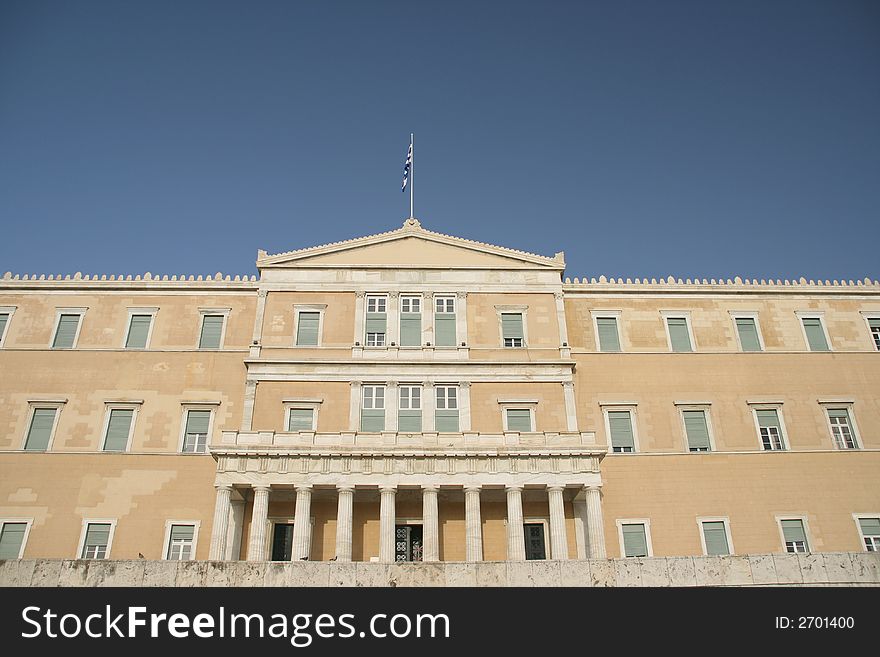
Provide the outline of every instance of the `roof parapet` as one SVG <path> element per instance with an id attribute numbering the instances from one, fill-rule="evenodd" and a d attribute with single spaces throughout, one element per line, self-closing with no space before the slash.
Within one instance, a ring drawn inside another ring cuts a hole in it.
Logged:
<path id="1" fill-rule="evenodd" d="M 880 281 L 866 277 L 862 279 L 835 280 L 807 279 L 803 277 L 796 279 L 744 279 L 738 276 L 732 279 L 678 278 L 671 276 L 656 278 L 609 278 L 603 275 L 597 278 L 565 277 L 564 285 L 574 289 L 583 288 L 620 286 L 663 289 L 672 288 L 766 288 L 770 289 L 793 288 L 880 288 Z"/>

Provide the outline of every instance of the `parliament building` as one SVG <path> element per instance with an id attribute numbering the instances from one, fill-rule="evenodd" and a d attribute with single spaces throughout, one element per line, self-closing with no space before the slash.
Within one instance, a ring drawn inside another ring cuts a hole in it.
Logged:
<path id="1" fill-rule="evenodd" d="M 403 562 L 473 562 L 879 551 L 880 547 L 880 282 L 852 281 L 565 278 L 564 253 L 544 256 L 432 232 L 410 218 L 397 230 L 279 254 L 257 253 L 258 276 L 86 275 L 2 275 L 0 292 L 0 559 Z"/>

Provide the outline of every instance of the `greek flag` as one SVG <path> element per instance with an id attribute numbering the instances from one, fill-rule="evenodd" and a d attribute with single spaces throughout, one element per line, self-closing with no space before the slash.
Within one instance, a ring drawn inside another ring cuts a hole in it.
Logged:
<path id="1" fill-rule="evenodd" d="M 412 156 L 413 146 L 412 141 L 409 147 L 408 152 L 405 164 L 402 183 L 402 187 L 401 192 L 405 191 L 407 184 L 410 171 L 412 163 Z"/>

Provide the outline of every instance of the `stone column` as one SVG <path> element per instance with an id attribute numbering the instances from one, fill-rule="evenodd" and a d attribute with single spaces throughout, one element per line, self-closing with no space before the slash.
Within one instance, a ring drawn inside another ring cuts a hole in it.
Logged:
<path id="1" fill-rule="evenodd" d="M 268 290 L 261 288 L 258 292 L 254 326 L 252 336 L 252 340 L 249 349 L 249 357 L 254 358 L 259 358 L 261 353 L 262 331 Z"/>
<path id="2" fill-rule="evenodd" d="M 354 342 L 360 343 L 361 347 L 366 344 L 365 322 L 366 321 L 365 294 L 363 290 L 356 290 L 355 319 L 355 323 Z"/>
<path id="3" fill-rule="evenodd" d="M 508 486 L 505 488 L 507 496 L 507 524 L 508 546 L 508 560 L 513 561 L 520 561 L 525 560 L 525 546 L 521 496 L 522 486 Z"/>
<path id="4" fill-rule="evenodd" d="M 464 343 L 469 345 L 467 333 L 467 292 L 458 292 L 456 295 L 456 335 L 457 339 L 456 346 L 459 347 Z"/>
<path id="5" fill-rule="evenodd" d="M 426 343 L 430 343 L 432 347 L 435 346 L 434 321 L 435 302 L 434 301 L 433 293 L 423 293 L 421 297 L 422 299 L 422 346 L 424 347 Z"/>
<path id="6" fill-rule="evenodd" d="M 390 347 L 393 344 L 399 347 L 399 338 L 400 316 L 399 307 L 400 305 L 398 292 L 389 292 L 387 300 L 386 327 L 386 346 Z"/>
<path id="7" fill-rule="evenodd" d="M 252 429 L 255 400 L 258 381 L 254 380 L 248 380 L 245 384 L 244 400 L 241 427 L 241 431 L 251 431 Z"/>
<path id="8" fill-rule="evenodd" d="M 460 381 L 458 394 L 460 431 L 465 432 L 471 431 L 471 418 L 470 389 L 471 383 L 468 381 Z"/>
<path id="9" fill-rule="evenodd" d="M 266 560 L 265 551 L 269 496 L 270 488 L 267 486 L 254 486 L 254 497 L 247 556 L 247 561 L 262 561 Z"/>
<path id="10" fill-rule="evenodd" d="M 548 492 L 550 515 L 551 553 L 551 558 L 555 560 L 568 559 L 568 549 L 565 523 L 563 495 L 564 486 L 548 486 Z"/>
<path id="11" fill-rule="evenodd" d="M 399 393 L 399 387 L 397 381 L 388 381 L 385 391 L 385 432 L 398 432 Z"/>
<path id="12" fill-rule="evenodd" d="M 481 527 L 480 486 L 468 486 L 464 488 L 465 496 L 466 534 L 466 561 L 471 562 L 482 561 L 483 557 L 482 534 Z"/>
<path id="13" fill-rule="evenodd" d="M 311 485 L 297 485 L 296 490 L 296 499 L 294 517 L 294 526 L 292 544 L 292 561 L 308 560 L 310 555 L 311 533 L 311 520 L 310 516 L 311 494 L 312 489 Z"/>
<path id="14" fill-rule="evenodd" d="M 434 562 L 439 561 L 439 522 L 438 499 L 438 487 L 433 485 L 427 485 L 423 487 L 423 561 L 428 562 Z"/>
<path id="15" fill-rule="evenodd" d="M 362 381 L 350 381 L 350 387 L 351 391 L 350 398 L 349 423 L 349 431 L 360 431 L 360 415 L 362 399 Z"/>
<path id="16" fill-rule="evenodd" d="M 563 388 L 566 413 L 567 427 L 567 431 L 574 432 L 578 432 L 577 410 L 574 386 L 574 381 L 566 381 L 562 383 Z"/>
<path id="17" fill-rule="evenodd" d="M 347 485 L 337 485 L 338 497 L 337 525 L 336 536 L 336 559 L 340 562 L 350 562 L 352 559 L 352 531 L 353 501 L 354 487 Z"/>
<path id="18" fill-rule="evenodd" d="M 426 381 L 423 386 L 422 393 L 422 428 L 423 432 L 430 433 L 436 431 L 435 419 L 436 401 L 436 393 L 433 381 Z"/>
<path id="19" fill-rule="evenodd" d="M 567 329 L 564 302 L 564 293 L 560 292 L 554 293 L 558 326 L 559 328 L 560 352 L 560 357 L 570 357 L 571 352 Z"/>
<path id="20" fill-rule="evenodd" d="M 585 486 L 585 492 L 587 507 L 587 515 L 589 546 L 589 557 L 595 559 L 606 558 L 606 553 L 603 516 L 602 512 L 600 487 L 596 486 Z"/>
<path id="21" fill-rule="evenodd" d="M 216 497 L 209 559 L 214 560 L 225 560 L 227 551 L 227 539 L 229 524 L 230 506 L 232 487 L 227 485 L 216 486 Z"/>
<path id="22" fill-rule="evenodd" d="M 393 563 L 395 558 L 395 505 L 396 487 L 392 486 L 382 486 L 380 490 L 380 562 L 385 563 Z"/>

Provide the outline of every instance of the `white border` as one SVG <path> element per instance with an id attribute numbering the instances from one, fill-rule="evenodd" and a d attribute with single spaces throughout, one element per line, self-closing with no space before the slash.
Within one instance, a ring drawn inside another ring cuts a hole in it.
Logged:
<path id="1" fill-rule="evenodd" d="M 826 324 L 824 311 L 795 311 L 802 334 L 806 351 L 813 353 L 824 353 L 833 352 L 834 348 Z M 826 341 L 827 351 L 815 351 L 811 349 L 804 325 L 802 320 L 807 319 L 818 319 Z"/>
<path id="2" fill-rule="evenodd" d="M 102 429 L 100 447 L 100 452 L 117 453 L 125 453 L 130 451 L 139 409 L 142 402 L 125 402 L 105 401 L 105 415 Z M 121 451 L 117 450 L 105 450 L 111 412 L 114 410 L 131 410 L 133 411 L 127 439 L 125 449 Z"/>
<path id="3" fill-rule="evenodd" d="M 876 513 L 854 513 L 852 514 L 860 541 L 861 549 L 862 552 L 868 552 L 865 543 L 865 536 L 862 531 L 861 527 L 859 523 L 859 519 L 880 519 L 880 512 Z M 871 552 L 874 554 L 880 554 L 880 552 Z"/>
<path id="4" fill-rule="evenodd" d="M 26 524 L 25 530 L 19 550 L 18 559 L 22 559 L 27 543 L 32 526 L 34 521 L 33 517 L 26 518 L 24 517 L 0 517 L 0 531 L 2 531 L 3 526 L 6 524 Z"/>
<path id="5" fill-rule="evenodd" d="M 109 560 L 111 556 L 111 550 L 116 528 L 117 518 L 82 518 L 81 532 L 76 553 L 75 559 L 86 559 L 82 556 L 88 525 L 91 524 L 110 524 L 110 531 L 108 537 L 107 547 L 105 556 L 101 560 Z"/>
<path id="6" fill-rule="evenodd" d="M 212 440 L 215 416 L 215 409 L 219 404 L 219 402 L 181 402 L 181 421 L 178 448 L 177 453 L 188 455 L 202 455 L 209 454 Z M 205 451 L 201 452 L 196 451 L 192 452 L 184 452 L 185 431 L 188 412 L 191 410 L 209 410 L 210 412 Z"/>
<path id="7" fill-rule="evenodd" d="M 822 412 L 824 416 L 830 439 L 833 449 L 846 452 L 859 450 L 862 449 L 862 441 L 855 417 L 854 408 L 854 403 L 851 401 L 846 402 L 842 401 L 837 402 L 820 400 L 818 403 L 822 408 Z M 839 447 L 835 441 L 832 427 L 828 411 L 836 408 L 842 408 L 847 411 L 850 427 L 855 445 L 852 449 Z"/>
<path id="8" fill-rule="evenodd" d="M 161 560 L 169 560 L 168 554 L 170 539 L 170 534 L 172 525 L 185 525 L 194 526 L 191 557 L 189 561 L 196 560 L 196 552 L 198 544 L 198 539 L 200 528 L 200 520 L 166 520 L 165 525 L 162 553 Z"/>
<path id="9" fill-rule="evenodd" d="M 700 516 L 696 518 L 699 531 L 703 556 L 726 556 L 724 555 L 708 555 L 703 526 L 703 522 L 723 522 L 729 555 L 733 557 L 736 553 L 734 548 L 730 526 L 729 517 L 724 517 Z"/>
<path id="10" fill-rule="evenodd" d="M 810 530 L 806 515 L 776 515 L 775 519 L 777 526 L 783 554 L 811 554 L 813 551 L 811 531 Z M 799 553 L 801 552 L 791 553 L 787 552 L 784 534 L 781 523 L 784 520 L 798 520 L 802 521 L 806 542 L 807 553 Z"/>
<path id="11" fill-rule="evenodd" d="M 880 319 L 880 311 L 859 311 L 863 318 L 867 327 L 870 350 L 876 352 L 880 351 L 880 346 L 875 344 L 869 321 L 873 319 L 875 320 Z M 2 340 L 0 340 L 0 347 L 2 347 Z M 0 312 L 4 312 L 2 308 L 0 308 Z"/>
<path id="12" fill-rule="evenodd" d="M 606 456 L 614 455 L 616 456 L 640 453 L 638 424 L 637 403 L 623 403 L 600 403 L 600 408 L 603 414 L 606 439 L 608 451 Z M 612 439 L 610 427 L 609 411 L 628 411 L 630 414 L 631 425 L 633 436 L 633 452 L 617 452 L 613 451 Z"/>
<path id="13" fill-rule="evenodd" d="M 16 306 L 0 306 L 0 314 L 6 314 L 8 315 L 6 323 L 3 331 L 0 335 L 0 348 L 4 348 L 6 337 L 9 332 L 9 328 L 12 322 L 13 317 L 17 308 Z"/>
<path id="14" fill-rule="evenodd" d="M 543 528 L 545 556 L 543 560 L 535 559 L 527 561 L 541 561 L 552 560 L 549 521 L 547 518 L 539 517 L 523 517 L 523 534 L 525 540 L 525 524 L 541 524 Z M 566 543 L 566 551 L 568 549 Z"/>
<path id="15" fill-rule="evenodd" d="M 223 350 L 225 343 L 225 339 L 231 308 L 212 308 L 202 307 L 198 309 L 200 318 L 198 331 L 195 348 L 201 351 L 214 351 Z M 223 315 L 223 319 L 219 344 L 218 347 L 201 347 L 200 344 L 203 330 L 204 318 L 209 315 Z"/>
<path id="16" fill-rule="evenodd" d="M 527 349 L 529 346 L 528 321 L 528 305 L 494 305 L 496 313 L 498 331 L 499 329 L 500 348 L 505 349 Z M 523 336 L 522 341 L 523 343 L 521 347 L 505 347 L 504 342 L 502 316 L 504 314 L 517 314 L 518 312 L 522 317 L 522 322 Z"/>
<path id="17" fill-rule="evenodd" d="M 773 402 L 762 403 L 754 402 L 756 403 L 746 402 L 751 409 L 758 442 L 758 449 L 763 452 L 769 452 L 790 451 L 791 447 L 788 438 L 788 434 L 782 410 L 782 402 L 775 403 Z M 781 432 L 782 450 L 765 449 L 763 445 L 763 440 L 760 431 L 760 426 L 756 410 L 776 410 Z"/>
<path id="18" fill-rule="evenodd" d="M 591 309 L 590 311 L 595 339 L 596 353 L 622 353 L 626 351 L 624 347 L 624 337 L 623 324 L 621 320 L 622 310 L 603 310 Z M 600 338 L 598 328 L 598 318 L 615 318 L 619 347 L 618 351 L 603 351 L 601 348 Z"/>
<path id="19" fill-rule="evenodd" d="M 527 433 L 534 433 L 537 431 L 536 422 L 536 410 L 538 403 L 537 401 L 498 401 L 501 408 L 503 429 L 504 432 Z M 530 419 L 530 430 L 525 432 L 516 430 L 517 431 L 510 430 L 508 426 L 507 410 L 528 410 Z"/>
<path id="20" fill-rule="evenodd" d="M 736 342 L 739 352 L 746 353 L 758 353 L 766 351 L 758 311 L 736 311 L 730 310 L 729 313 L 732 322 Z M 736 320 L 741 318 L 744 319 L 751 319 L 754 321 L 759 344 L 759 351 L 757 352 L 750 350 L 748 351 L 744 350 L 742 344 Z"/>
<path id="21" fill-rule="evenodd" d="M 670 353 L 694 353 L 698 351 L 698 347 L 695 338 L 692 326 L 691 311 L 687 310 L 684 311 L 660 310 L 667 339 L 667 346 Z M 685 319 L 691 347 L 691 351 L 675 351 L 672 345 L 668 322 L 668 318 Z"/>
<path id="22" fill-rule="evenodd" d="M 55 322 L 55 327 L 49 343 L 49 348 L 55 350 L 76 349 L 82 326 L 88 307 L 56 307 Z M 78 315 L 79 318 L 72 345 L 69 347 L 54 347 L 54 344 L 60 324 L 60 319 L 62 315 Z"/>
<path id="23" fill-rule="evenodd" d="M 675 404 L 678 411 L 679 422 L 684 441 L 684 448 L 687 453 L 694 454 L 701 454 L 712 453 L 717 451 L 715 439 L 715 434 L 711 416 L 711 405 L 708 403 L 679 404 Z M 684 411 L 703 411 L 707 427 L 709 443 L 709 448 L 708 452 L 700 451 L 691 451 L 684 416 Z"/>
<path id="24" fill-rule="evenodd" d="M 293 346 L 299 348 L 313 349 L 323 346 L 323 335 L 324 315 L 328 304 L 294 304 Z M 317 312 L 319 315 L 319 321 L 317 337 L 317 343 L 314 345 L 301 345 L 297 343 L 299 316 L 300 312 Z"/>
<path id="25" fill-rule="evenodd" d="M 21 450 L 37 453 L 46 452 L 50 451 L 53 446 L 60 418 L 61 412 L 67 400 L 49 400 L 45 401 L 33 400 L 28 401 L 29 406 L 28 413 L 23 436 L 21 442 Z M 26 445 L 36 408 L 54 408 L 56 411 L 48 442 L 45 450 L 26 450 Z"/>
<path id="26" fill-rule="evenodd" d="M 122 344 L 122 348 L 131 351 L 147 350 L 150 349 L 151 341 L 159 307 L 129 307 L 127 323 L 124 338 Z M 151 316 L 150 324 L 144 347 L 126 347 L 131 329 L 132 317 L 136 315 L 147 315 Z"/>
<path id="27" fill-rule="evenodd" d="M 291 410 L 298 409 L 296 410 L 305 409 L 312 410 L 312 427 L 309 431 L 313 432 L 317 430 L 318 419 L 318 415 L 323 399 L 304 399 L 300 400 L 294 399 L 282 399 L 283 409 L 283 432 L 292 433 L 297 433 L 291 431 L 289 427 Z"/>
<path id="28" fill-rule="evenodd" d="M 623 519 L 616 519 L 616 523 L 618 531 L 620 558 L 641 558 L 639 557 L 627 557 L 626 555 L 622 525 L 642 524 L 645 530 L 646 544 L 648 553 L 647 557 L 654 557 L 650 525 L 650 519 L 646 518 L 625 518 Z"/>

